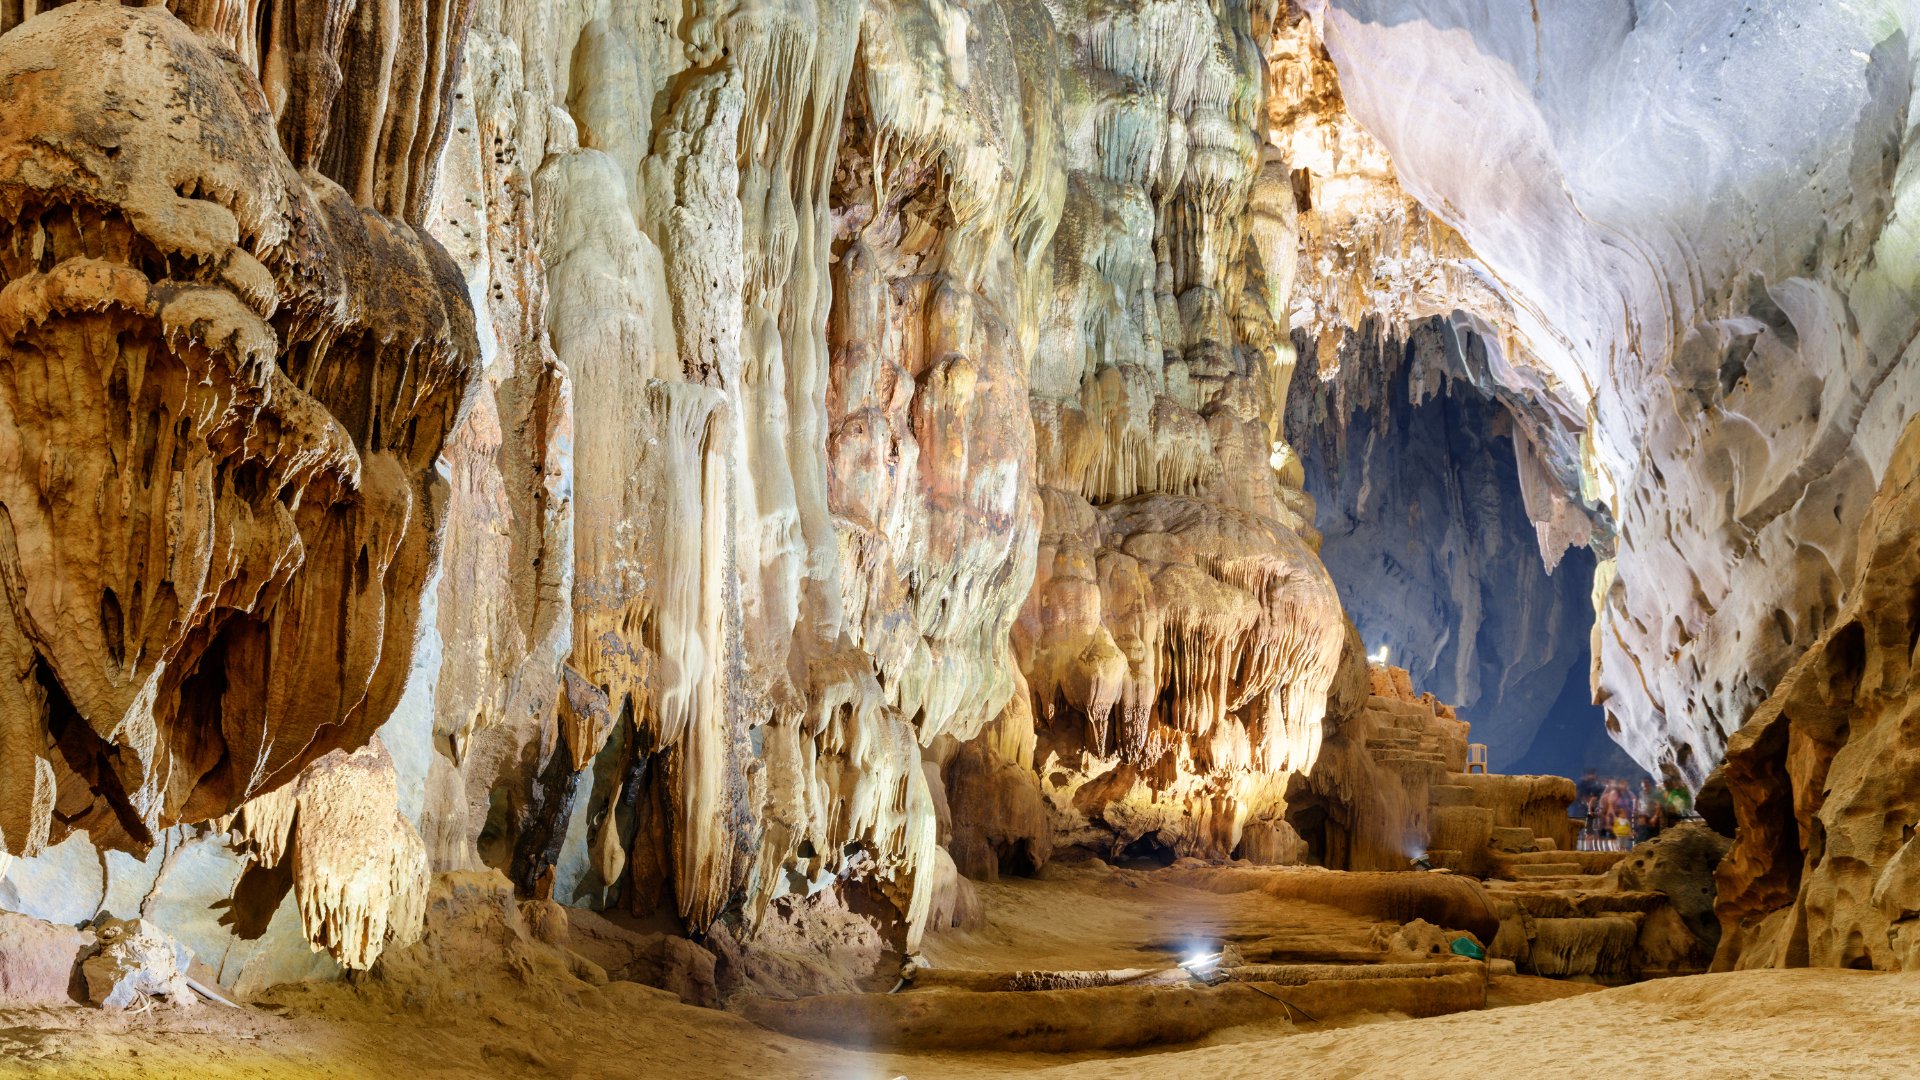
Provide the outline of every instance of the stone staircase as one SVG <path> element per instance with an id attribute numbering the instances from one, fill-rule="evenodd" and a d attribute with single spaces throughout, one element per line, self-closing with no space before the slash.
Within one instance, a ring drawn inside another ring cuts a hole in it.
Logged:
<path id="1" fill-rule="evenodd" d="M 1667 893 L 1623 884 L 1615 871 L 1632 853 L 1577 850 L 1577 823 L 1566 815 L 1576 788 L 1567 778 L 1515 776 L 1465 772 L 1468 727 L 1429 695 L 1414 695 L 1403 672 L 1377 668 L 1367 710 L 1366 752 L 1377 764 L 1398 774 L 1410 792 L 1425 787 L 1428 859 L 1434 867 L 1483 879 L 1502 928 L 1488 949 L 1490 957 L 1512 961 L 1523 973 L 1607 983 L 1705 968 L 1697 937 L 1680 926 Z"/>
<path id="2" fill-rule="evenodd" d="M 1405 670 L 1375 666 L 1366 705 L 1328 739 L 1315 775 L 1288 796 L 1311 811 L 1297 818 L 1304 827 L 1322 829 L 1325 864 L 1336 869 L 1403 870 L 1424 838 L 1427 861 L 1435 868 L 1484 880 L 1501 926 L 1488 954 L 1514 961 L 1521 972 L 1605 982 L 1702 969 L 1706 962 L 1709 915 L 1690 912 L 1691 928 L 1682 926 L 1670 893 L 1638 887 L 1617 873 L 1630 853 L 1580 851 L 1576 846 L 1578 823 L 1566 815 L 1577 789 L 1570 778 L 1467 772 L 1469 727 L 1430 694 L 1415 694 Z M 1690 880 L 1682 892 L 1711 889 L 1710 877 L 1703 885 Z"/>

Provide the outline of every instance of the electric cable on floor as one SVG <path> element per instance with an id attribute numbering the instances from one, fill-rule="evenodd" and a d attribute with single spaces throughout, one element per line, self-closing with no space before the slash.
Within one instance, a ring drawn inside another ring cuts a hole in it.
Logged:
<path id="1" fill-rule="evenodd" d="M 1288 1021 L 1292 1021 L 1291 1012 L 1296 1010 L 1310 1022 L 1317 1024 L 1321 1022 L 1305 1010 L 1281 997 L 1263 989 L 1256 983 L 1245 983 L 1248 987 L 1282 1004 L 1289 1012 Z"/>

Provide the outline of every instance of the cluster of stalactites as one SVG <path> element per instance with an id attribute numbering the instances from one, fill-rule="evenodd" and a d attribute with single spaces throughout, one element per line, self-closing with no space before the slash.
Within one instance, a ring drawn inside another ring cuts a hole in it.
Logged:
<path id="1" fill-rule="evenodd" d="M 1049 73 L 1025 67 L 1008 73 L 1025 86 L 996 85 L 973 77 L 972 55 L 1013 51 L 1012 31 L 998 11 L 993 20 L 977 22 L 965 6 L 934 4 L 928 12 L 941 26 L 945 64 L 928 65 L 918 33 L 928 29 L 911 20 L 866 15 L 855 74 L 869 148 L 876 207 L 886 205 L 890 176 L 912 177 L 931 171 L 941 176 L 940 211 L 947 219 L 938 238 L 945 249 L 944 268 L 970 287 L 990 272 L 996 246 L 1010 241 L 1023 263 L 1042 251 L 1059 218 L 1062 195 L 1050 110 L 1024 108 L 1010 89 L 1043 98 Z"/>
<path id="2" fill-rule="evenodd" d="M 1139 369 L 1106 367 L 1083 383 L 1081 397 L 1088 450 L 1076 464 L 1081 493 L 1092 502 L 1104 503 L 1147 492 L 1195 495 L 1218 479 L 1220 469 L 1210 428 L 1198 413 L 1156 392 L 1153 376 Z"/>
<path id="3" fill-rule="evenodd" d="M 1266 51 L 1272 91 L 1267 102 L 1268 135 L 1291 180 L 1291 193 L 1298 212 L 1299 262 L 1289 324 L 1318 343 L 1326 372 L 1343 334 L 1363 330 L 1387 338 L 1404 338 L 1413 321 L 1459 309 L 1475 312 L 1487 326 L 1511 323 L 1507 306 L 1476 273 L 1474 255 L 1460 236 L 1400 188 L 1389 152 L 1347 113 L 1335 69 L 1310 19 L 1294 11 L 1271 36 Z"/>
<path id="4" fill-rule="evenodd" d="M 1232 724 L 1245 734 L 1246 750 L 1216 755 L 1246 768 L 1276 771 L 1309 767 L 1318 744 L 1318 723 L 1343 643 L 1338 601 L 1318 564 L 1302 542 L 1275 542 L 1280 529 L 1211 508 L 1216 521 L 1182 523 L 1179 547 L 1162 547 L 1153 533 L 1135 533 L 1120 547 L 1152 566 L 1161 655 L 1154 666 L 1157 678 L 1147 702 L 1135 696 L 1147 686 L 1132 682 L 1118 704 L 1125 714 L 1136 714 L 1152 702 L 1163 702 L 1160 722 L 1200 743 Z"/>
<path id="5" fill-rule="evenodd" d="M 342 185 L 358 204 L 416 224 L 426 215 L 441 152 L 450 132 L 452 97 L 475 0 L 408 0 L 387 4 L 356 3 L 352 0 L 168 0 L 167 8 L 200 33 L 232 50 L 258 81 L 295 168 L 320 172 Z"/>
<path id="6" fill-rule="evenodd" d="M 97 844 L 143 850 L 162 827 L 223 815 L 333 749 L 362 745 L 398 699 L 443 508 L 433 464 L 461 406 L 475 349 L 470 315 L 446 256 L 421 236 L 298 174 L 252 79 L 164 10 L 75 3 L 11 30 L 0 47 L 9 123 L 0 129 L 0 333 L 0 406 L 14 467 L 0 472 L 11 517 L 0 569 L 20 598 L 0 635 L 12 660 L 1 722 L 32 768 L 8 767 L 0 802 L 35 806 L 34 823 L 4 822 L 7 846 L 28 852 L 68 828 L 88 830 Z M 152 117 L 97 120 L 98 102 L 131 93 L 155 104 Z M 54 751 L 49 732 L 60 713 L 82 716 Z M 59 824 L 45 818 L 48 781 L 58 788 Z"/>
<path id="7" fill-rule="evenodd" d="M 840 653 L 814 662 L 814 693 L 807 714 L 775 721 L 763 734 L 768 779 L 767 831 L 756 876 L 754 915 L 761 915 L 769 903 L 784 896 L 806 896 L 837 881 L 858 882 L 892 903 L 900 917 L 909 949 L 916 945 L 926 922 L 936 876 L 937 820 L 914 728 L 887 704 L 866 658 L 856 653 Z"/>
<path id="8" fill-rule="evenodd" d="M 1065 515 L 1042 544 L 1050 560 L 1020 634 L 1037 714 L 1055 723 L 1062 703 L 1086 717 L 1086 751 L 1147 767 L 1183 746 L 1208 770 L 1274 772 L 1308 767 L 1318 744 L 1318 724 L 1344 645 L 1344 624 L 1332 585 L 1307 546 L 1283 526 L 1199 499 L 1149 495 L 1096 510 L 1100 549 L 1072 536 L 1071 507 L 1049 501 Z"/>

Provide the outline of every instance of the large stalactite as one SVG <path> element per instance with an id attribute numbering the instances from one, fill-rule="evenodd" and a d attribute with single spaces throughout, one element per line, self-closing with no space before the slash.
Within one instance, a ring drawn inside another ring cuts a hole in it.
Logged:
<path id="1" fill-rule="evenodd" d="M 312 763 L 316 791 L 341 772 L 319 764 L 365 745 L 398 702 L 450 498 L 434 466 L 462 411 L 477 344 L 454 264 L 416 228 L 443 129 L 438 114 L 456 47 L 406 62 L 419 95 L 340 96 L 338 64 L 395 63 L 392 44 L 335 26 L 289 69 L 274 63 L 289 47 L 280 29 L 195 9 L 191 28 L 165 10 L 78 3 L 35 17 L 0 43 L 0 250 L 0 334 L 5 360 L 0 576 L 8 587 L 1 845 L 28 856 L 83 830 L 92 844 L 145 853 L 165 829 L 215 818 L 279 792 Z M 307 922 L 310 937 L 356 967 L 381 949 L 389 890 L 419 895 L 425 867 L 402 857 L 378 884 L 343 886 Z M 328 864 L 327 843 L 352 848 L 362 817 L 327 818 L 321 798 L 294 847 L 302 883 L 357 872 L 358 855 Z M 371 178 L 356 163 L 383 158 L 414 163 Z"/>
<path id="2" fill-rule="evenodd" d="M 13 737 L 7 802 L 35 807 L 6 824 L 7 847 L 28 854 L 74 827 L 101 843 L 143 850 L 161 828 L 222 815 L 333 749 L 362 745 L 398 697 L 447 498 L 432 466 L 461 406 L 475 344 L 450 262 L 411 226 L 354 204 L 340 186 L 298 173 L 256 83 L 165 11 L 78 4 L 38 18 L 5 38 L 6 129 L 0 132 L 0 264 L 7 357 L 4 573 L 10 598 L 7 724 Z"/>

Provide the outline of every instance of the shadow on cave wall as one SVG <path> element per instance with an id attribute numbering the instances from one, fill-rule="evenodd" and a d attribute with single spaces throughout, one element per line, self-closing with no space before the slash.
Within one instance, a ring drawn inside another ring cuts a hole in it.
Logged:
<path id="1" fill-rule="evenodd" d="M 1372 656 L 1409 669 L 1415 686 L 1456 705 L 1499 772 L 1575 775 L 1588 766 L 1622 774 L 1635 768 L 1606 735 L 1604 713 L 1588 697 L 1594 554 L 1583 546 L 1569 549 L 1550 573 L 1524 505 L 1509 408 L 1459 376 L 1465 365 L 1445 332 L 1428 324 L 1404 341 L 1348 335 L 1339 372 L 1323 381 L 1310 343 L 1303 341 L 1289 396 L 1287 436 L 1304 464 L 1306 489 L 1316 499 L 1322 556 Z"/>

